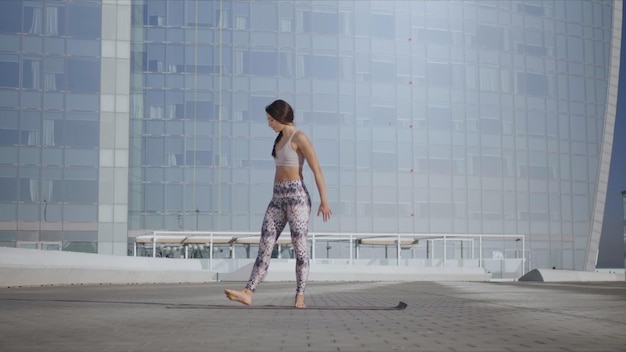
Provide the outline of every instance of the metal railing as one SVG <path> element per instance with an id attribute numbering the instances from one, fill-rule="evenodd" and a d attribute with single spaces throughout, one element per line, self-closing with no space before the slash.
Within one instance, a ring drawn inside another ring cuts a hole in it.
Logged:
<path id="1" fill-rule="evenodd" d="M 416 234 L 394 233 L 347 233 L 313 232 L 308 234 L 311 263 L 322 262 L 328 263 L 339 262 L 351 265 L 365 265 L 375 263 L 382 265 L 413 266 L 478 266 L 504 279 L 507 271 L 518 277 L 528 270 L 526 266 L 525 235 L 489 234 Z M 208 266 L 212 271 L 215 259 L 241 259 L 237 254 L 237 248 L 245 248 L 246 253 L 245 258 L 251 258 L 250 247 L 258 246 L 259 232 L 225 231 L 154 231 L 148 234 L 134 238 L 133 255 L 153 256 L 166 256 L 165 252 L 181 258 L 192 258 L 194 253 L 200 253 L 202 259 L 208 259 Z M 288 232 L 277 243 L 276 257 L 280 259 L 287 248 L 288 257 L 292 257 Z M 215 253 L 226 248 L 225 258 L 215 258 Z M 380 248 L 384 248 L 384 257 L 382 253 Z M 326 255 L 320 252 L 326 249 Z"/>

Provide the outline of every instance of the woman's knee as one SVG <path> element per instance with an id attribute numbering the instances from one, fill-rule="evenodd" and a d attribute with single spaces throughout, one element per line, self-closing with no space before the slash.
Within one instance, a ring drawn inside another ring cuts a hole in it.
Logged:
<path id="1" fill-rule="evenodd" d="M 294 251 L 295 257 L 298 259 L 304 259 L 308 258 L 308 250 L 307 245 L 306 236 L 303 236 L 302 239 L 298 239 L 292 238 L 292 243 Z"/>

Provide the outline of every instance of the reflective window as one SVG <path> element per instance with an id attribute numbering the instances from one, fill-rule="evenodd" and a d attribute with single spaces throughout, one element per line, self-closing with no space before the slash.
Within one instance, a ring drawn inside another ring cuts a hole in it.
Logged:
<path id="1" fill-rule="evenodd" d="M 24 32 L 31 34 L 41 35 L 44 33 L 43 18 L 43 8 L 38 3 L 33 3 L 33 5 L 25 4 L 24 9 Z"/>
<path id="2" fill-rule="evenodd" d="M 450 65 L 443 63 L 428 63 L 428 68 L 427 70 L 429 79 L 428 82 L 429 86 L 433 86 L 448 87 L 451 85 L 451 78 Z"/>
<path id="3" fill-rule="evenodd" d="M 98 209 L 97 205 L 92 205 L 81 204 L 77 205 L 63 205 L 63 222 L 93 222 L 97 221 L 98 217 Z"/>
<path id="4" fill-rule="evenodd" d="M 303 18 L 303 28 L 305 32 L 311 32 L 317 34 L 334 35 L 338 34 L 339 25 L 338 24 L 338 13 L 322 12 L 313 12 L 305 12 Z"/>
<path id="5" fill-rule="evenodd" d="M 73 57 L 68 59 L 67 66 L 67 90 L 74 92 L 84 92 L 95 93 L 100 91 L 100 62 L 97 60 L 77 58 Z"/>
<path id="6" fill-rule="evenodd" d="M 278 56 L 276 52 L 265 52 L 249 51 L 249 58 L 246 57 L 244 52 L 244 63 L 245 67 L 249 67 L 249 70 L 244 70 L 244 74 L 260 75 L 269 76 L 278 76 Z"/>
<path id="7" fill-rule="evenodd" d="M 150 165 L 159 166 L 164 165 L 164 146 L 162 138 L 148 137 L 144 139 L 144 148 L 145 153 L 143 163 L 145 165 Z"/>
<path id="8" fill-rule="evenodd" d="M 184 25 L 185 1 L 169 1 L 167 9 L 167 21 L 169 26 L 182 27 Z M 184 40 L 180 40 L 181 42 Z"/>
<path id="9" fill-rule="evenodd" d="M 70 37 L 80 39 L 97 39 L 101 37 L 101 10 L 99 5 L 94 4 L 74 3 L 70 2 L 67 7 L 68 15 L 71 19 L 68 23 L 68 28 L 67 33 Z"/>
<path id="10" fill-rule="evenodd" d="M 65 163 L 69 166 L 89 166 L 98 167 L 98 150 L 80 150 L 66 149 L 65 152 Z"/>
<path id="11" fill-rule="evenodd" d="M 98 181 L 80 180 L 65 180 L 65 197 L 64 201 L 75 204 L 86 204 L 97 203 L 98 199 Z"/>
<path id="12" fill-rule="evenodd" d="M 95 57 L 100 56 L 100 46 L 101 46 L 99 41 L 92 40 L 72 39 L 67 39 L 67 49 L 66 54 L 73 56 L 84 56 Z"/>
<path id="13" fill-rule="evenodd" d="M 22 86 L 23 88 L 40 89 L 42 88 L 42 62 L 41 58 L 26 57 L 23 61 Z"/>
<path id="14" fill-rule="evenodd" d="M 547 96 L 549 92 L 548 91 L 547 77 L 544 75 L 532 73 L 517 73 L 517 87 L 518 93 L 523 94 L 538 96 Z M 579 90 L 584 91 L 582 86 Z"/>
<path id="15" fill-rule="evenodd" d="M 0 2 L 0 32 L 11 32 L 16 33 L 22 31 L 22 5 L 23 1 L 19 0 L 4 0 Z"/>
<path id="16" fill-rule="evenodd" d="M 5 145 L 14 145 L 19 143 L 19 133 L 17 127 L 13 128 L 4 128 L 0 127 L 0 144 Z"/>
<path id="17" fill-rule="evenodd" d="M 326 78 L 328 79 L 333 78 L 337 78 L 339 73 L 339 58 L 334 56 L 310 55 L 303 57 L 304 61 L 302 69 L 305 77 L 314 78 Z"/>
<path id="18" fill-rule="evenodd" d="M 504 37 L 503 28 L 493 26 L 481 25 L 477 25 L 477 44 L 480 49 L 492 49 L 499 50 L 504 48 Z"/>
<path id="19" fill-rule="evenodd" d="M 0 87 L 19 88 L 19 65 L 18 56 L 14 54 L 8 54 L 0 53 Z"/>
<path id="20" fill-rule="evenodd" d="M 0 42 L 2 43 L 2 47 L 3 51 L 10 52 L 20 51 L 20 36 L 13 34 L 0 34 Z M 23 51 L 29 51 L 26 48 L 26 40 L 22 45 Z M 27 38 L 30 39 L 32 38 Z"/>
<path id="21" fill-rule="evenodd" d="M 0 116 L 3 116 L 0 119 L 0 145 L 14 145 L 19 143 L 20 139 L 20 134 L 18 130 L 18 115 L 17 111 L 5 110 L 0 110 Z"/>
<path id="22" fill-rule="evenodd" d="M 172 212 L 180 211 L 180 209 L 183 209 L 183 186 L 175 184 L 167 184 L 166 187 L 166 193 L 165 210 L 168 211 L 174 211 Z"/>
<path id="23" fill-rule="evenodd" d="M 14 177 L 0 177 L 0 202 L 12 202 L 17 201 L 18 197 L 17 198 L 18 190 L 18 179 Z"/>
<path id="24" fill-rule="evenodd" d="M 537 16 L 543 16 L 544 14 L 544 8 L 540 6 L 538 6 L 534 4 L 523 4 L 519 3 L 515 5 L 517 10 L 518 11 L 524 13 L 528 15 Z"/>
<path id="25" fill-rule="evenodd" d="M 187 12 L 186 25 L 192 27 L 208 28 L 212 27 L 214 23 L 213 18 L 213 2 L 207 1 L 189 1 L 187 5 Z M 154 10 L 150 10 L 151 14 L 149 20 L 151 25 L 159 25 L 159 23 L 154 21 L 162 21 L 159 18 L 162 5 L 157 0 L 151 7 L 154 7 Z M 210 14 L 201 16 L 197 14 Z"/>
<path id="26" fill-rule="evenodd" d="M 279 22 L 277 18 L 278 14 L 277 8 L 275 3 L 265 2 L 252 2 L 250 5 L 250 11 L 255 15 L 250 18 L 251 23 L 251 27 L 258 31 L 277 31 Z"/>
<path id="27" fill-rule="evenodd" d="M 396 80 L 396 65 L 391 62 L 377 62 L 375 61 L 371 63 L 371 79 L 374 81 L 391 82 Z"/>
<path id="28" fill-rule="evenodd" d="M 65 126 L 65 141 L 64 145 L 70 147 L 93 147 L 95 148 L 99 146 L 99 123 L 96 121 L 79 121 L 67 120 Z"/>
<path id="29" fill-rule="evenodd" d="M 66 50 L 65 39 L 63 38 L 49 37 L 45 37 L 44 40 L 44 44 L 45 52 L 50 54 L 61 55 L 65 55 Z"/>
<path id="30" fill-rule="evenodd" d="M 164 212 L 164 186 L 157 184 L 147 184 L 144 189 L 145 201 L 145 212 Z"/>
<path id="31" fill-rule="evenodd" d="M 94 240 L 93 242 L 75 241 L 63 241 L 63 251 L 68 251 L 86 253 L 97 253 L 98 243 Z M 97 232 L 93 232 L 93 233 L 97 235 Z"/>
<path id="32" fill-rule="evenodd" d="M 370 18 L 371 32 L 372 37 L 378 37 L 388 39 L 395 39 L 396 34 L 395 31 L 395 19 L 393 15 L 381 14 L 372 14 Z"/>
<path id="33" fill-rule="evenodd" d="M 97 94 L 84 94 L 74 93 L 66 95 L 66 104 L 68 110 L 81 111 L 79 110 L 88 111 L 97 111 L 99 108 L 100 96 Z"/>

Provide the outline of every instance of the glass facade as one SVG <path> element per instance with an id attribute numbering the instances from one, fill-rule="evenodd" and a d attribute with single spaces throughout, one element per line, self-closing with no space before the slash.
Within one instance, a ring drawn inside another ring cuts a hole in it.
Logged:
<path id="1" fill-rule="evenodd" d="M 295 108 L 296 126 L 306 132 L 314 144 L 324 172 L 334 217 L 326 224 L 313 217 L 310 231 L 326 232 L 450 234 L 525 234 L 530 267 L 592 270 L 597 252 L 606 185 L 614 118 L 622 4 L 608 0 L 500 1 L 368 1 L 68 0 L 0 1 L 0 222 L 0 243 L 10 243 L 54 232 L 63 238 L 69 232 L 99 246 L 98 252 L 125 253 L 126 239 L 154 230 L 253 231 L 259 229 L 272 189 L 274 166 L 270 153 L 275 135 L 266 125 L 264 107 L 276 99 L 285 99 Z M 304 175 L 315 204 L 319 200 L 311 172 L 305 167 Z"/>
<path id="2" fill-rule="evenodd" d="M 60 1 L 42 0 L 32 1 L 6 0 L 0 2 L 0 244 L 7 246 L 53 249 L 88 252 L 98 252 L 98 170 L 100 138 L 101 44 L 102 1 Z"/>
<path id="3" fill-rule="evenodd" d="M 626 267 L 626 190 L 624 191 L 622 191 L 622 196 L 623 206 L 622 211 L 623 209 L 623 215 L 624 235 L 624 259 L 625 269 Z"/>
<path id="4" fill-rule="evenodd" d="M 132 87 L 130 229 L 253 230 L 259 228 L 271 190 L 273 164 L 269 154 L 274 136 L 265 123 L 264 106 L 278 97 L 292 103 L 296 112 L 296 125 L 312 138 L 323 168 L 335 217 L 327 224 L 313 220 L 310 230 L 338 232 L 526 234 L 532 267 L 583 269 L 590 251 L 593 216 L 600 180 L 600 164 L 606 120 L 614 111 L 607 111 L 613 24 L 613 3 L 609 1 L 262 1 L 133 1 L 133 32 L 132 67 L 137 79 Z"/>

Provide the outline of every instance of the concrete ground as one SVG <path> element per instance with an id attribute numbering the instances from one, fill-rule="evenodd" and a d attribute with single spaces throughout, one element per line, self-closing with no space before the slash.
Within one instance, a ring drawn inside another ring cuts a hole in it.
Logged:
<path id="1" fill-rule="evenodd" d="M 218 283 L 203 284 L 56 286 L 0 289 L 0 351 L 386 351 L 626 351 L 626 286 L 624 282 L 600 283 L 479 282 L 378 282 L 308 283 L 307 302 L 311 309 L 298 310 L 287 307 L 293 303 L 295 283 L 261 283 L 251 309 L 225 299 L 223 288 L 240 288 L 242 283 Z M 380 308 L 396 306 L 401 300 L 409 305 L 405 310 L 382 310 Z"/>

